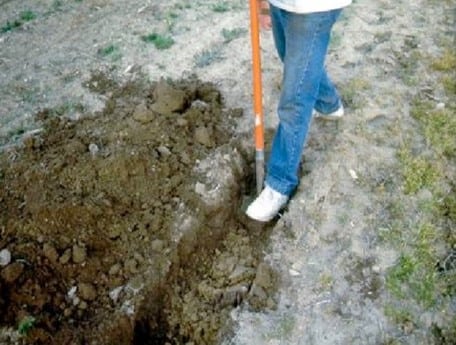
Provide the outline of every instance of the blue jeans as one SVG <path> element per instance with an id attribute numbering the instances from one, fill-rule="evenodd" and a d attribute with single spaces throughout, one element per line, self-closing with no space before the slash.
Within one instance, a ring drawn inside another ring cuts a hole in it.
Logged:
<path id="1" fill-rule="evenodd" d="M 284 65 L 283 73 L 282 90 L 278 107 L 279 124 L 274 137 L 267 167 L 266 184 L 275 190 L 285 195 L 290 196 L 299 183 L 298 170 L 314 108 L 321 113 L 330 113 L 338 109 L 341 105 L 341 100 L 333 84 L 327 75 L 324 64 L 329 42 L 331 30 L 341 12 L 341 9 L 324 12 L 305 14 L 291 13 L 271 5 L 270 10 L 272 21 L 273 36 L 278 54 Z"/>

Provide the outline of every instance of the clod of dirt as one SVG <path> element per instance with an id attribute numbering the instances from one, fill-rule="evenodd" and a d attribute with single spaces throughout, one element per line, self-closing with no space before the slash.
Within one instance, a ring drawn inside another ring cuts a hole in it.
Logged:
<path id="1" fill-rule="evenodd" d="M 0 156 L 0 228 L 2 232 L 0 248 L 8 248 L 14 255 L 9 259 L 4 255 L 0 269 L 0 332 L 9 326 L 14 327 L 25 316 L 34 316 L 35 321 L 25 340 L 28 344 L 181 344 L 185 343 L 214 344 L 220 339 L 230 309 L 246 300 L 256 306 L 273 305 L 274 284 L 272 274 L 261 262 L 261 244 L 267 237 L 265 232 L 248 232 L 238 221 L 238 209 L 248 178 L 244 150 L 235 137 L 233 119 L 240 111 L 223 108 L 221 95 L 212 85 L 194 79 L 176 82 L 162 80 L 149 85 L 129 83 L 121 87 L 101 75 L 95 75 L 87 85 L 95 91 L 111 95 L 103 112 L 73 121 L 46 110 L 37 115 L 46 130 L 29 140 L 21 147 Z"/>

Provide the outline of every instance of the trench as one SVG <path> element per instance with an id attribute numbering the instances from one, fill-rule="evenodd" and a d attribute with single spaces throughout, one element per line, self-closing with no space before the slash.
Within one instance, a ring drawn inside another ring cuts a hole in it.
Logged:
<path id="1" fill-rule="evenodd" d="M 0 154 L 0 250 L 10 253 L 11 259 L 0 267 L 0 341 L 13 344 L 23 320 L 32 320 L 20 336 L 27 344 L 218 344 L 233 331 L 229 313 L 238 306 L 258 310 L 275 307 L 276 274 L 262 258 L 273 224 L 258 224 L 247 219 L 241 209 L 252 193 L 254 169 L 249 138 L 236 133 L 236 119 L 243 114 L 241 110 L 224 108 L 222 95 L 213 85 L 194 78 L 178 81 L 162 80 L 155 82 L 137 81 L 119 85 L 102 74 L 94 73 L 85 87 L 106 97 L 105 110 L 95 114 L 87 114 L 77 121 L 69 120 L 61 109 L 45 109 L 35 116 L 44 130 L 23 138 L 22 146 L 9 148 Z"/>

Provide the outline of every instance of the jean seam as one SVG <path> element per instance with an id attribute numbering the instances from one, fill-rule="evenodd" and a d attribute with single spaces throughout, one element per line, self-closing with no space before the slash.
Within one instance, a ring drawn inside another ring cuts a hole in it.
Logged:
<path id="1" fill-rule="evenodd" d="M 302 95 L 302 87 L 306 78 L 306 75 L 308 71 L 310 63 L 310 53 L 306 54 L 305 66 L 303 66 L 303 71 L 301 79 L 300 79 L 294 94 L 298 101 Z M 297 128 L 293 128 L 293 141 L 294 145 L 292 145 L 292 152 L 291 156 L 295 158 L 296 154 L 298 141 L 299 132 L 300 132 Z M 313 33 L 311 41 L 307 52 L 311 52 L 316 40 L 317 34 L 317 29 Z M 304 121 L 304 118 L 299 118 L 301 117 L 299 109 L 296 109 L 295 112 L 299 115 L 298 119 L 300 123 Z M 293 168 L 291 162 L 287 162 L 287 169 Z M 291 188 L 288 185 L 287 190 Z"/>

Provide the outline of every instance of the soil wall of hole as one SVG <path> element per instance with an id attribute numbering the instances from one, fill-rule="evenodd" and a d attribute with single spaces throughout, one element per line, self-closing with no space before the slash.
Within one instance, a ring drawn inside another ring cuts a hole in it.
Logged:
<path id="1" fill-rule="evenodd" d="M 213 85 L 194 79 L 148 83 L 133 82 L 120 86 L 95 73 L 86 86 L 107 96 L 106 108 L 99 114 L 90 114 L 77 121 L 71 121 L 49 109 L 37 115 L 44 132 L 24 139 L 23 146 L 0 153 L 0 250 L 12 255 L 0 268 L 0 339 L 3 343 L 44 344 L 215 344 L 229 332 L 228 315 L 230 310 L 241 303 L 247 303 L 253 308 L 274 308 L 273 292 L 277 283 L 272 269 L 261 261 L 261 245 L 267 237 L 267 228 L 250 225 L 239 213 L 240 202 L 248 187 L 248 172 L 253 170 L 246 138 L 235 138 L 235 120 L 242 112 L 237 109 L 224 109 L 221 95 Z"/>

